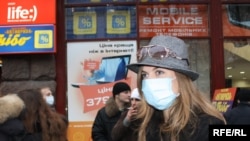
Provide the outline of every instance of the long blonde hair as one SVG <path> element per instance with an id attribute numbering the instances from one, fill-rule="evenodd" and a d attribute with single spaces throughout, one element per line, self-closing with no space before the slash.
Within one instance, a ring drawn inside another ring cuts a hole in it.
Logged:
<path id="1" fill-rule="evenodd" d="M 189 123 L 192 125 L 194 130 L 197 119 L 197 112 L 207 114 L 217 118 L 225 122 L 226 123 L 224 118 L 223 116 L 200 91 L 196 88 L 191 79 L 184 75 L 180 73 L 176 72 L 176 78 L 178 82 L 180 95 L 176 100 L 174 104 L 169 108 L 168 112 L 169 118 L 164 117 L 165 122 L 161 125 L 160 130 L 162 132 L 168 132 L 170 136 L 171 141 L 178 141 L 179 139 L 179 133 L 183 130 L 185 126 Z M 142 119 L 142 122 L 138 130 L 138 140 L 143 141 L 147 140 L 146 139 L 146 130 L 149 122 L 155 110 L 150 106 L 147 104 L 142 93 L 141 88 L 142 79 L 141 76 L 141 72 L 139 69 L 137 80 L 139 82 L 137 82 L 140 94 L 142 98 L 141 102 L 142 106 L 143 107 L 139 109 L 137 117 L 138 119 Z"/>

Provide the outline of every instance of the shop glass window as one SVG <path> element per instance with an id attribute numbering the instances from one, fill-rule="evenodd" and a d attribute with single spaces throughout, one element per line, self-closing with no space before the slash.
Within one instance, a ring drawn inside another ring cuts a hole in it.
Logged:
<path id="1" fill-rule="evenodd" d="M 98 7 L 88 7 L 80 8 L 78 7 L 66 8 L 66 39 L 70 40 L 71 39 L 81 39 L 116 38 L 135 38 L 137 35 L 136 9 L 135 6 L 102 6 Z"/>
<path id="2" fill-rule="evenodd" d="M 224 40 L 224 55 L 225 73 L 226 83 L 226 87 L 250 87 L 250 54 L 250 38 L 244 38 L 240 39 L 228 39 Z"/>
<path id="3" fill-rule="evenodd" d="M 140 2 L 184 2 L 182 1 L 189 2 L 196 2 L 199 1 L 197 2 L 204 1 L 208 1 L 206 0 L 140 0 Z"/>
<path id="4" fill-rule="evenodd" d="M 224 4 L 222 7 L 222 11 L 223 31 L 223 35 L 227 37 L 230 36 L 234 37 L 237 36 L 250 36 L 250 4 Z"/>
<path id="5" fill-rule="evenodd" d="M 109 3 L 124 2 L 134 2 L 138 0 L 65 0 L 65 4 L 87 4 L 85 3 L 90 4 L 91 3 L 92 4 L 105 3 Z"/>
<path id="6" fill-rule="evenodd" d="M 250 50 L 250 45 L 249 47 L 250 39 L 249 40 L 250 32 L 250 4 L 225 4 L 222 6 L 223 14 L 222 12 L 223 30 L 223 35 L 225 39 L 224 42 L 224 61 L 225 71 L 226 87 L 250 87 L 250 56 L 249 58 Z M 232 37 L 228 40 L 227 37 Z"/>

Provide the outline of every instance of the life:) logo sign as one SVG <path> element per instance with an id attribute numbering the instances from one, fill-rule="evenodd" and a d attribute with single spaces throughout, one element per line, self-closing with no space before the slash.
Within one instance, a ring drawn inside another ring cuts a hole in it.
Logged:
<path id="1" fill-rule="evenodd" d="M 1 0 L 0 9 L 1 16 L 0 17 L 0 26 L 19 25 L 23 24 L 21 25 L 48 24 L 56 24 L 56 4 L 55 0 L 45 0 L 41 1 L 35 0 L 24 0 L 26 1 L 20 0 Z"/>
<path id="2" fill-rule="evenodd" d="M 8 12 L 7 17 L 8 22 L 19 22 L 26 21 L 24 22 L 34 21 L 36 20 L 38 12 L 37 11 L 37 7 L 35 5 L 32 7 L 28 9 L 26 9 L 21 6 L 16 6 L 14 2 L 13 6 L 12 7 L 12 3 L 10 3 L 8 8 Z"/>

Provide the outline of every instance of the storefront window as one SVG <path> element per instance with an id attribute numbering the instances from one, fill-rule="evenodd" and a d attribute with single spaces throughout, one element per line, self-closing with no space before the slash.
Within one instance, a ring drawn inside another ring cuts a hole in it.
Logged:
<path id="1" fill-rule="evenodd" d="M 137 36 L 136 29 L 137 28 L 136 21 L 136 10 L 135 6 L 103 6 L 99 7 L 95 7 L 73 8 L 66 8 L 66 39 L 86 39 L 107 38 L 134 38 Z"/>
<path id="2" fill-rule="evenodd" d="M 249 38 L 247 39 L 224 40 L 224 55 L 225 69 L 226 87 L 250 87 L 250 62 L 250 55 L 249 57 L 250 51 L 250 40 Z"/>
<path id="3" fill-rule="evenodd" d="M 226 87 L 250 87 L 250 56 L 249 58 L 250 51 L 250 47 L 249 42 L 250 44 L 250 39 L 245 37 L 246 36 L 250 36 L 250 4 L 226 4 L 222 6 L 223 10 L 223 34 L 225 38 L 230 37 L 235 37 L 235 39 L 225 39 L 224 42 L 224 57 L 225 69 Z"/>
<path id="4" fill-rule="evenodd" d="M 94 3 L 108 3 L 123 2 L 134 2 L 137 0 L 65 0 L 65 4 L 84 4 L 89 3 L 93 4 Z"/>
<path id="5" fill-rule="evenodd" d="M 223 11 L 222 15 L 223 25 L 223 35 L 226 37 L 233 36 L 231 37 L 240 36 L 250 36 L 250 4 L 226 4 L 222 6 Z"/>
<path id="6" fill-rule="evenodd" d="M 181 2 L 184 0 L 139 0 L 142 2 Z M 186 2 L 190 2 L 203 1 L 208 1 L 206 0 L 185 0 Z"/>
<path id="7" fill-rule="evenodd" d="M 83 0 L 85 1 L 81 0 L 65 0 L 65 4 L 75 4 L 90 3 L 104 3 L 113 2 L 111 3 L 118 2 L 135 2 L 138 0 Z M 139 0 L 137 1 L 144 2 L 182 2 L 183 0 Z M 184 0 L 190 2 L 203 1 L 208 1 L 206 0 Z"/>

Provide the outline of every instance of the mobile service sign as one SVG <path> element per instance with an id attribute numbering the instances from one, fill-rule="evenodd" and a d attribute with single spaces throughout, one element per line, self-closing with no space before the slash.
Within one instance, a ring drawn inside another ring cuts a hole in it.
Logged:
<path id="1" fill-rule="evenodd" d="M 56 10 L 55 3 L 56 5 L 55 0 L 6 0 L 1 0 L 0 11 L 1 14 L 0 19 L 0 25 L 11 25 L 30 24 L 55 24 L 56 20 L 56 16 L 55 12 Z"/>
<path id="2" fill-rule="evenodd" d="M 187 37 L 207 37 L 209 33 L 208 32 L 208 9 L 207 5 L 151 5 L 140 5 L 139 8 L 139 35 L 141 37 L 152 37 L 156 35 L 165 35 Z"/>
<path id="3" fill-rule="evenodd" d="M 31 25 L 20 25 L 18 26 L 0 26 L 0 54 L 12 54 L 19 53 L 17 54 L 24 53 L 40 53 L 47 52 L 45 53 L 51 52 L 55 52 L 55 26 L 53 25 L 35 25 L 37 26 Z"/>

